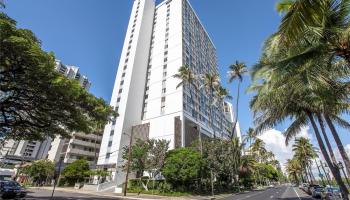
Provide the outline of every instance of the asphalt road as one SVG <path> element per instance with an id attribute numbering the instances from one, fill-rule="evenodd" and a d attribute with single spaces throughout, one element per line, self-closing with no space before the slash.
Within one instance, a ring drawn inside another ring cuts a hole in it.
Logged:
<path id="1" fill-rule="evenodd" d="M 297 188 L 295 188 L 288 186 L 277 186 L 277 187 L 264 190 L 260 191 L 255 191 L 239 194 L 234 195 L 221 200 L 314 200 L 312 198 Z M 56 191 L 53 199 L 56 200 L 115 200 L 122 200 L 122 198 L 116 197 L 108 197 L 98 196 L 87 194 Z M 30 190 L 25 200 L 50 200 L 51 195 L 51 191 L 47 190 L 40 189 L 38 190 Z"/>
<path id="2" fill-rule="evenodd" d="M 288 186 L 278 186 L 274 188 L 270 188 L 262 191 L 256 191 L 245 193 L 234 195 L 230 197 L 225 198 L 224 200 L 313 200 L 313 198 L 312 198 L 297 188 L 295 188 Z"/>
<path id="3" fill-rule="evenodd" d="M 55 191 L 55 192 L 53 200 L 113 200 L 122 200 L 121 198 L 113 197 L 106 197 L 96 196 L 88 194 L 75 193 L 71 193 L 59 191 Z M 27 200 L 50 200 L 51 195 L 52 191 L 46 190 L 30 190 L 28 193 L 26 198 L 23 199 Z"/>

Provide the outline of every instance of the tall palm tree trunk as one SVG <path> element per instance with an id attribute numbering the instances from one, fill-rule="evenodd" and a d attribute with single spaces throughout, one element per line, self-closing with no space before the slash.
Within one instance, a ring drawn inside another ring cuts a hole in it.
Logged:
<path id="1" fill-rule="evenodd" d="M 321 151 L 323 156 L 327 163 L 336 181 L 339 186 L 340 190 L 343 195 L 343 199 L 345 200 L 349 200 L 348 196 L 349 194 L 349 192 L 342 179 L 339 170 L 333 164 L 327 152 L 321 136 L 319 132 L 318 128 L 312 115 L 311 112 L 307 112 L 307 114 L 309 118 L 311 123 Z"/>
<path id="2" fill-rule="evenodd" d="M 213 114 L 212 116 L 213 112 L 213 88 L 211 88 L 210 93 L 211 93 L 210 96 L 210 121 L 211 127 L 213 131 L 213 137 L 216 138 L 215 129 L 213 121 Z"/>
<path id="3" fill-rule="evenodd" d="M 331 159 L 335 165 L 337 163 L 334 153 L 329 140 L 325 129 L 324 122 L 321 115 L 319 114 L 317 114 L 317 116 L 323 137 L 326 143 L 326 145 L 328 149 L 328 151 L 330 155 Z"/>
<path id="4" fill-rule="evenodd" d="M 198 100 L 197 109 L 197 122 L 199 134 L 198 132 L 199 135 L 198 138 L 199 136 L 200 148 L 200 152 L 202 156 L 203 154 L 203 146 L 202 137 L 199 126 L 201 125 L 199 125 L 200 121 L 200 90 L 198 90 L 198 89 L 195 85 L 194 87 L 196 88 L 197 94 L 197 102 Z"/>
<path id="5" fill-rule="evenodd" d="M 344 162 L 345 168 L 348 174 L 350 174 L 350 161 L 345 149 L 341 140 L 340 139 L 338 134 L 331 119 L 330 119 L 328 115 L 325 114 L 324 116 L 329 127 L 337 145 L 339 151 L 341 155 Z"/>
<path id="6" fill-rule="evenodd" d="M 234 123 L 232 132 L 231 139 L 233 138 L 235 133 L 236 133 L 236 127 L 238 120 L 238 113 L 239 109 L 238 108 L 239 103 L 240 89 L 240 81 L 238 81 L 237 92 L 236 107 L 236 113 L 235 113 L 236 115 Z"/>

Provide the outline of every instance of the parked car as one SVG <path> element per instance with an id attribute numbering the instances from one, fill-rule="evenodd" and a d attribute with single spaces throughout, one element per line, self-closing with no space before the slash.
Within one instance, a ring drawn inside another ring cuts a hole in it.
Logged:
<path id="1" fill-rule="evenodd" d="M 322 187 L 314 187 L 314 189 L 312 191 L 312 197 L 317 198 L 321 198 L 321 195 L 324 190 L 324 188 Z"/>
<path id="2" fill-rule="evenodd" d="M 301 189 L 305 191 L 306 191 L 309 185 L 308 183 L 303 183 L 298 187 Z"/>
<path id="3" fill-rule="evenodd" d="M 318 185 L 314 185 L 316 184 L 312 185 L 309 185 L 306 191 L 309 195 L 312 195 L 313 191 L 317 188 L 322 186 Z"/>
<path id="4" fill-rule="evenodd" d="M 15 181 L 11 181 L 15 188 L 16 196 L 22 198 L 26 196 L 27 194 L 27 190 L 23 187 L 17 182 Z"/>
<path id="5" fill-rule="evenodd" d="M 13 198 L 17 197 L 16 196 L 16 193 L 14 183 L 13 185 L 11 181 L 0 181 L 0 195 L 2 199 Z"/>
<path id="6" fill-rule="evenodd" d="M 331 200 L 341 199 L 342 198 L 339 188 L 335 187 L 326 187 L 322 193 L 321 192 L 321 197 L 322 199 Z"/>

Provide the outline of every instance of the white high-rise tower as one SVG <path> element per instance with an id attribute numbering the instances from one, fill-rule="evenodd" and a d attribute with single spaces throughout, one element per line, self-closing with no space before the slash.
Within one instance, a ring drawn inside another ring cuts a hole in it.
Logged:
<path id="1" fill-rule="evenodd" d="M 227 137 L 232 127 L 232 115 L 232 106 L 227 106 L 224 112 L 224 102 L 217 102 L 216 107 L 210 113 L 210 95 L 202 89 L 200 93 L 186 85 L 176 88 L 181 81 L 173 77 L 178 71 L 181 66 L 186 65 L 190 67 L 192 71 L 199 75 L 209 73 L 218 74 L 216 51 L 215 47 L 191 6 L 187 0 L 165 0 L 157 5 L 154 0 L 134 0 L 133 7 L 119 64 L 111 101 L 111 104 L 120 115 L 114 121 L 105 126 L 98 162 L 99 167 L 117 169 L 117 174 L 112 176 L 117 185 L 121 184 L 124 180 L 124 176 L 119 166 L 123 165 L 122 148 L 129 144 L 130 137 L 144 139 L 148 138 L 165 139 L 170 140 L 170 148 L 189 146 L 194 140 L 198 139 L 199 133 L 204 137 L 213 137 L 214 133 L 218 137 Z M 209 124 L 210 114 L 212 112 L 213 126 Z M 198 94 L 201 102 L 197 101 Z M 202 81 L 198 79 L 198 86 Z"/>

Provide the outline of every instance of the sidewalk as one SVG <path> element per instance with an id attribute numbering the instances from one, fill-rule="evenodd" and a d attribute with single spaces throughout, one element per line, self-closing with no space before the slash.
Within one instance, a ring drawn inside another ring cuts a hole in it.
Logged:
<path id="1" fill-rule="evenodd" d="M 72 188 L 68 188 L 56 187 L 56 191 L 66 192 L 69 193 L 73 193 L 88 194 L 105 197 L 119 197 L 124 199 L 137 200 L 164 200 L 162 199 L 171 200 L 209 200 L 213 198 L 210 196 L 196 196 L 192 195 L 179 197 L 161 196 L 157 195 L 142 194 L 138 195 L 135 193 L 127 193 L 127 195 L 125 198 L 122 194 L 118 193 L 108 192 L 99 192 L 87 190 L 80 190 Z M 31 187 L 28 189 L 47 190 L 51 190 L 54 188 L 50 187 Z M 221 195 L 215 195 L 215 199 L 221 199 L 232 195 L 230 194 L 223 194 Z"/>

